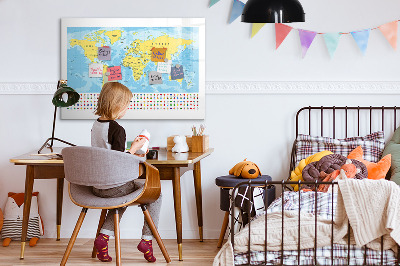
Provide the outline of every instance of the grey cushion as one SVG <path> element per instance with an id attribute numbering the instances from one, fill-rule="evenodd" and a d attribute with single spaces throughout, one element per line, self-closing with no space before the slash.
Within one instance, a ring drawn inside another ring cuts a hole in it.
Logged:
<path id="1" fill-rule="evenodd" d="M 112 198 L 103 198 L 96 196 L 92 193 L 92 187 L 88 186 L 79 185 L 71 183 L 70 186 L 70 194 L 73 200 L 80 205 L 88 206 L 93 207 L 108 207 L 120 205 L 131 201 L 137 197 L 143 190 L 144 186 L 141 188 L 125 196 Z M 145 182 L 145 180 L 136 180 L 135 183 L 138 182 Z"/>
<path id="2" fill-rule="evenodd" d="M 388 173 L 389 177 L 390 175 L 390 180 L 395 182 L 396 184 L 400 185 L 400 127 L 396 129 L 392 138 L 386 145 L 384 150 L 382 156 L 383 157 L 388 154 L 391 154 L 391 167 Z"/>
<path id="3" fill-rule="evenodd" d="M 76 146 L 74 147 L 63 148 L 62 153 L 64 164 L 65 179 L 74 184 L 86 186 L 93 186 L 99 188 L 106 188 L 119 186 L 139 177 L 139 163 L 144 161 L 145 159 L 134 155 L 123 152 L 94 147 L 88 147 Z"/>

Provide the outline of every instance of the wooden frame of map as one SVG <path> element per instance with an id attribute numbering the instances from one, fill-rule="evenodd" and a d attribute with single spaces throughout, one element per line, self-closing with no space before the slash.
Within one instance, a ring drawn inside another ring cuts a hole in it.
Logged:
<path id="1" fill-rule="evenodd" d="M 70 107 L 61 108 L 61 119 L 96 119 L 94 114 L 97 104 L 97 100 L 103 84 L 107 82 L 119 82 L 127 86 L 133 92 L 133 98 L 124 119 L 204 119 L 205 113 L 205 18 L 62 18 L 61 23 L 61 78 L 68 80 L 67 84 L 78 92 L 81 97 L 78 103 Z"/>

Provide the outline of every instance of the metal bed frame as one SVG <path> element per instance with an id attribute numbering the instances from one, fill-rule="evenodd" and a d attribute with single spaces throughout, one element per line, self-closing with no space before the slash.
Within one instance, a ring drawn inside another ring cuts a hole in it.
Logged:
<path id="1" fill-rule="evenodd" d="M 388 111 L 393 112 L 393 130 L 396 130 L 397 112 L 400 108 L 396 107 L 371 107 L 373 106 L 365 107 L 347 107 L 338 107 L 334 106 L 330 107 L 310 107 L 302 107 L 296 114 L 296 139 L 299 134 L 299 126 L 300 114 L 304 111 L 308 111 L 308 134 L 311 135 L 312 127 L 312 114 L 313 109 L 319 111 L 320 119 L 320 136 L 324 136 L 324 111 L 331 110 L 332 120 L 333 138 L 336 138 L 336 123 L 338 119 L 336 119 L 337 112 L 344 112 L 344 121 L 341 121 L 344 126 L 345 132 L 345 137 L 348 137 L 349 113 L 356 112 L 357 118 L 357 136 L 360 136 L 360 112 L 369 112 L 369 132 L 372 133 L 373 115 L 377 112 L 381 111 L 381 130 L 385 131 L 385 114 Z M 317 192 L 318 186 L 326 184 L 332 185 L 332 189 L 338 184 L 336 181 L 328 182 L 323 182 L 317 181 L 313 182 L 295 181 L 253 181 L 251 180 L 243 182 L 235 186 L 231 195 L 235 195 L 236 190 L 240 187 L 247 186 L 263 188 L 265 192 L 266 198 L 268 198 L 268 187 L 272 185 L 281 186 L 282 194 L 287 190 L 291 190 L 289 185 L 295 184 L 300 186 L 301 184 L 314 185 L 314 191 Z M 268 230 L 267 207 L 267 201 L 265 201 L 265 238 L 264 261 L 258 265 L 272 265 L 267 263 L 267 234 Z M 234 219 L 235 215 L 234 200 L 232 196 L 231 205 L 231 224 L 230 241 L 234 249 Z M 333 265 L 334 261 L 333 238 L 333 230 L 334 218 L 333 214 L 334 208 L 334 193 L 332 193 L 332 217 L 331 226 L 332 230 L 331 245 L 331 260 Z M 306 265 L 318 265 L 316 252 L 317 246 L 317 215 L 315 215 L 315 231 L 313 264 Z M 247 265 L 251 265 L 251 251 L 250 247 L 251 239 L 251 220 L 250 218 L 248 223 L 249 231 L 249 241 L 247 247 Z M 280 265 L 283 265 L 284 237 L 284 219 L 282 215 L 282 224 L 280 258 Z M 293 145 L 291 156 L 289 177 L 291 171 L 296 168 L 295 161 L 296 156 L 295 151 L 296 140 Z M 350 225 L 348 225 L 347 244 L 347 265 L 350 265 Z M 305 265 L 300 263 L 300 256 L 301 252 L 300 245 L 301 239 L 299 230 L 298 236 L 297 265 Z M 381 238 L 381 248 L 380 265 L 385 265 L 383 259 L 383 235 Z M 397 245 L 398 251 L 395 265 L 400 265 L 400 246 Z M 367 261 L 366 246 L 363 246 L 364 252 L 364 261 L 363 265 L 367 265 Z M 317 193 L 315 193 L 315 213 L 317 213 L 317 201 L 318 203 Z M 298 212 L 299 216 L 298 225 L 300 228 L 300 203 Z M 282 212 L 284 212 L 284 197 L 282 197 Z M 301 193 L 299 189 L 299 202 L 301 202 Z M 253 192 L 250 188 L 250 199 Z"/>

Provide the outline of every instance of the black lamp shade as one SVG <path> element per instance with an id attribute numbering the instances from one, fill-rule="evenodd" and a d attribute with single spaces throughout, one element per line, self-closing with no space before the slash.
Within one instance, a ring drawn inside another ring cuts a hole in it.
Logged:
<path id="1" fill-rule="evenodd" d="M 73 105 L 79 101 L 80 97 L 80 95 L 73 89 L 64 84 L 61 84 L 56 92 L 54 93 L 52 101 L 53 105 L 57 107 L 68 107 Z M 63 99 L 62 96 L 65 92 L 68 95 L 66 103 Z"/>
<path id="2" fill-rule="evenodd" d="M 301 4 L 298 0 L 249 0 L 245 5 L 243 11 L 241 21 L 249 23 L 280 23 L 301 22 L 305 22 L 305 14 L 303 8 Z"/>

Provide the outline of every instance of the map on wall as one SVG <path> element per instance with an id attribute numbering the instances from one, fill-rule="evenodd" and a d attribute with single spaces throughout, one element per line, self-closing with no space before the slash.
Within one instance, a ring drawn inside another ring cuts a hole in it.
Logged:
<path id="1" fill-rule="evenodd" d="M 95 118 L 94 113 L 98 96 L 104 83 L 109 82 L 119 82 L 127 86 L 134 95 L 131 104 L 125 117 L 129 119 L 177 119 L 181 118 L 198 119 L 204 119 L 204 19 L 62 19 L 62 77 L 68 81 L 68 85 L 76 90 L 81 96 L 80 101 L 72 107 L 62 108 L 62 118 L 71 119 L 86 119 Z"/>

